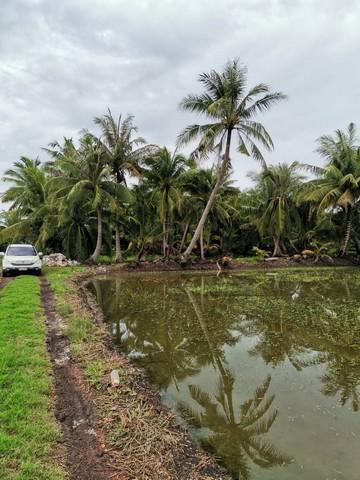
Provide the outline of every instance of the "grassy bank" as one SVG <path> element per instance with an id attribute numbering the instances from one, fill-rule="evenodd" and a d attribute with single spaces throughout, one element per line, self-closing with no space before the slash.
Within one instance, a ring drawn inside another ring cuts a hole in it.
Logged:
<path id="1" fill-rule="evenodd" d="M 52 413 L 51 366 L 46 349 L 45 336 L 45 327 L 40 304 L 40 287 L 38 278 L 29 276 L 16 278 L 0 292 L 0 479 L 5 480 L 60 480 L 66 477 L 53 459 L 53 450 L 60 436 Z"/>

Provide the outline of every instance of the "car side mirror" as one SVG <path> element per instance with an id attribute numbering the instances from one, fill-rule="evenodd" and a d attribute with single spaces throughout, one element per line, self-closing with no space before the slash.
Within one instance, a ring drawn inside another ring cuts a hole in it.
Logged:
<path id="1" fill-rule="evenodd" d="M 4 252 L 0 252 L 0 257 L 4 257 L 5 255 L 5 253 Z"/>
<path id="2" fill-rule="evenodd" d="M 40 258 L 44 257 L 43 256 L 43 252 L 38 252 L 39 259 Z"/>

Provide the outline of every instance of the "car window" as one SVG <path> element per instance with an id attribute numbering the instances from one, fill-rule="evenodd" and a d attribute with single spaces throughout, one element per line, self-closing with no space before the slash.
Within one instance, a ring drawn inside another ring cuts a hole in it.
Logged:
<path id="1" fill-rule="evenodd" d="M 10 246 L 12 247 L 8 247 L 6 254 L 9 256 L 36 256 L 37 254 L 35 250 L 32 246 Z"/>

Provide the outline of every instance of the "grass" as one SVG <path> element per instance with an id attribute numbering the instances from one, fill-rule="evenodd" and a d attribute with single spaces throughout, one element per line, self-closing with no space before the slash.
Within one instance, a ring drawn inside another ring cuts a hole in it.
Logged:
<path id="1" fill-rule="evenodd" d="M 257 264 L 262 262 L 264 261 L 261 257 L 257 256 L 250 256 L 246 257 L 238 256 L 239 257 L 234 257 L 234 261 L 235 260 L 241 263 Z"/>
<path id="2" fill-rule="evenodd" d="M 65 476 L 61 469 L 57 466 L 52 454 L 60 435 L 52 413 L 52 391 L 51 366 L 46 349 L 44 320 L 41 312 L 39 279 L 31 276 L 23 276 L 15 279 L 0 292 L 0 456 L 0 479 L 5 480 L 63 480 Z"/>
<path id="3" fill-rule="evenodd" d="M 67 320 L 66 334 L 71 340 L 72 347 L 76 349 L 78 345 L 91 339 L 93 334 L 93 321 L 87 316 L 76 314 L 67 300 L 67 296 L 72 293 L 69 284 L 67 280 L 78 272 L 80 273 L 84 271 L 84 267 L 52 267 L 45 269 L 44 273 L 49 281 L 56 298 L 57 305 L 57 309 L 60 315 Z"/>

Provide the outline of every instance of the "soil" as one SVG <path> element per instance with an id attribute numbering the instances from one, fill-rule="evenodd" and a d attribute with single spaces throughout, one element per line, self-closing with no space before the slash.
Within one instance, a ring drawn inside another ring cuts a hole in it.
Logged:
<path id="1" fill-rule="evenodd" d="M 84 382 L 79 367 L 71 360 L 69 340 L 64 334 L 64 325 L 56 312 L 54 297 L 49 284 L 45 279 L 41 279 L 41 299 L 46 318 L 47 332 L 47 344 L 53 366 L 55 389 L 55 415 L 60 424 L 65 450 L 65 456 L 64 460 L 65 466 L 71 480 L 119 480 L 123 478 L 116 470 L 112 470 L 107 464 L 105 447 L 103 435 L 97 426 L 96 409 L 91 393 Z"/>
<path id="2" fill-rule="evenodd" d="M 7 284 L 11 281 L 11 278 L 1 277 L 0 278 L 0 289 L 2 289 Z"/>

